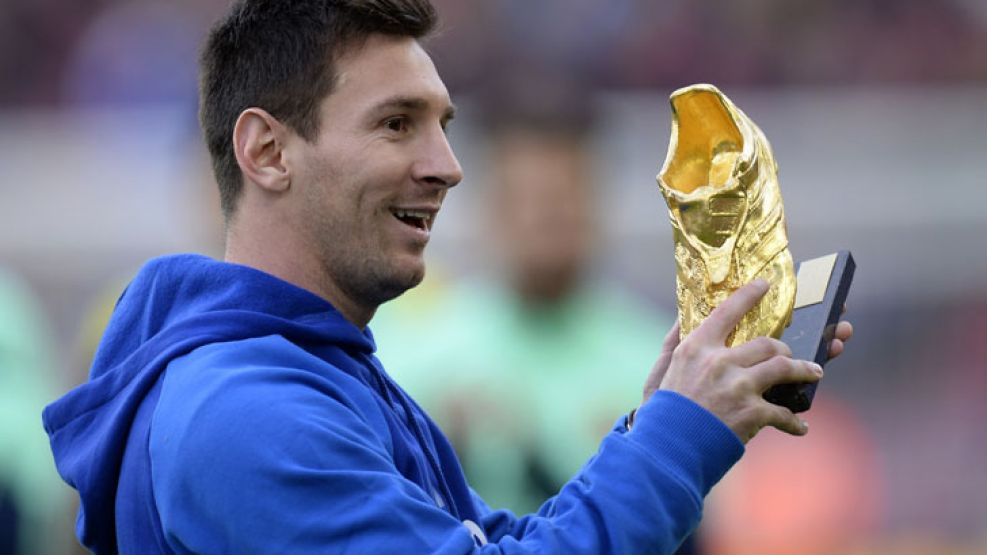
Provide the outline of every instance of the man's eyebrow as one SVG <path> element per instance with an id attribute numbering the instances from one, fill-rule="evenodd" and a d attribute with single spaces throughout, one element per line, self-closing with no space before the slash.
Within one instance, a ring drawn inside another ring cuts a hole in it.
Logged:
<path id="1" fill-rule="evenodd" d="M 423 111 L 429 109 L 429 102 L 424 99 L 419 97 L 401 96 L 395 96 L 386 99 L 380 102 L 375 106 L 374 111 L 380 111 L 397 108 L 407 110 Z M 451 120 L 455 117 L 456 107 L 451 102 L 444 111 L 442 120 L 447 121 Z"/>

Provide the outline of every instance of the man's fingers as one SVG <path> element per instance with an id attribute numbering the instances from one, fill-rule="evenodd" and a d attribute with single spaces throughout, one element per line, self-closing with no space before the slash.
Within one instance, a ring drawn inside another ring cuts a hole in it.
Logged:
<path id="1" fill-rule="evenodd" d="M 663 340 L 662 353 L 671 353 L 677 347 L 680 342 L 681 327 L 680 323 L 680 319 L 677 318 L 674 324 Z"/>
<path id="2" fill-rule="evenodd" d="M 853 328 L 852 324 L 848 321 L 839 321 L 834 331 L 834 337 L 839 340 L 845 342 L 851 338 L 853 334 Z"/>
<path id="3" fill-rule="evenodd" d="M 786 356 L 778 355 L 766 361 L 749 368 L 753 385 L 758 393 L 762 393 L 774 385 L 788 383 L 810 383 L 819 381 L 823 375 L 823 370 L 818 364 L 808 361 L 793 359 Z"/>
<path id="4" fill-rule="evenodd" d="M 786 407 L 770 404 L 765 401 L 767 414 L 767 418 L 766 425 L 774 427 L 788 434 L 799 436 L 805 435 L 808 431 L 808 425 Z"/>
<path id="5" fill-rule="evenodd" d="M 851 338 L 853 334 L 853 327 L 851 323 L 847 321 L 840 321 L 837 325 L 834 332 L 834 337 L 830 342 L 828 350 L 828 358 L 832 359 L 843 353 L 845 346 L 845 342 Z"/>
<path id="6" fill-rule="evenodd" d="M 731 357 L 734 362 L 745 368 L 750 367 L 767 360 L 778 355 L 789 357 L 791 356 L 791 350 L 786 344 L 779 340 L 768 337 L 758 337 L 748 342 L 731 349 Z"/>
<path id="7" fill-rule="evenodd" d="M 710 315 L 692 334 L 700 335 L 702 339 L 712 340 L 719 344 L 725 343 L 727 337 L 734 329 L 746 313 L 752 309 L 768 291 L 770 286 L 766 280 L 759 279 L 751 282 L 738 289 L 712 311 Z"/>
<path id="8" fill-rule="evenodd" d="M 844 350 L 844 344 L 841 340 L 837 339 L 833 339 L 830 343 L 828 353 L 828 358 L 832 359 L 842 354 Z"/>
<path id="9" fill-rule="evenodd" d="M 644 401 L 646 402 L 651 396 L 660 386 L 669 368 L 674 351 L 680 341 L 680 321 L 678 318 L 675 323 L 666 335 L 663 342 L 662 350 L 645 383 L 644 390 Z"/>

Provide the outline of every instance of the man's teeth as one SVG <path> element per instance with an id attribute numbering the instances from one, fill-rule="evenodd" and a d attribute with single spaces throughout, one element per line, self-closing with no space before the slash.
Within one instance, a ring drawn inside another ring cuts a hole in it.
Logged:
<path id="1" fill-rule="evenodd" d="M 430 229 L 433 216 L 430 212 L 417 210 L 411 210 L 400 209 L 394 210 L 394 214 L 401 219 L 415 219 L 421 222 L 426 230 Z"/>
<path id="2" fill-rule="evenodd" d="M 424 211 L 408 210 L 396 210 L 395 213 L 397 216 L 402 218 L 407 217 L 426 219 L 430 217 L 429 213 Z"/>

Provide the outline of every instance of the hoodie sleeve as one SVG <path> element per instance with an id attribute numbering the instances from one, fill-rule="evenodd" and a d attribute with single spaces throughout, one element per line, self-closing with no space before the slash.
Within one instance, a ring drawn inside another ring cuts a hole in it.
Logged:
<path id="1" fill-rule="evenodd" d="M 150 448 L 154 496 L 167 542 L 177 553 L 449 553 L 671 553 L 700 519 L 702 498 L 742 451 L 738 441 L 714 416 L 674 393 L 657 395 L 640 410 L 633 432 L 609 434 L 596 457 L 537 514 L 518 519 L 503 511 L 487 512 L 480 523 L 490 543 L 478 547 L 469 528 L 437 505 L 420 487 L 403 477 L 394 465 L 387 438 L 381 437 L 367 388 L 348 387 L 322 377 L 325 363 L 298 350 L 210 345 L 170 364 L 151 428 Z"/>
<path id="2" fill-rule="evenodd" d="M 719 419 L 692 401 L 676 393 L 660 391 L 638 410 L 633 430 L 628 432 L 621 422 L 605 437 L 596 455 L 553 497 L 540 508 L 537 514 L 516 518 L 508 511 L 488 511 L 481 520 L 490 541 L 499 543 L 505 553 L 673 553 L 693 531 L 701 519 L 703 500 L 710 490 L 743 454 L 743 444 Z M 524 548 L 516 551 L 506 548 L 515 545 Z M 534 539 L 544 539 L 532 549 Z M 554 550 L 542 546 L 557 546 Z"/>

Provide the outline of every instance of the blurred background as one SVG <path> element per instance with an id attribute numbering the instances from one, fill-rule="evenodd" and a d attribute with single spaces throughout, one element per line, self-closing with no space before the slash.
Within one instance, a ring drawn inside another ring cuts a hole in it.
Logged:
<path id="1" fill-rule="evenodd" d="M 987 3 L 982 0 L 736 0 L 728 3 L 705 0 L 434 0 L 445 23 L 429 48 L 460 110 L 450 136 L 467 176 L 448 198 L 429 250 L 429 276 L 418 290 L 382 308 L 373 324 L 386 366 L 430 410 L 455 442 L 474 484 L 491 503 L 523 511 L 535 506 L 578 466 L 617 417 L 638 403 L 641 384 L 676 313 L 671 227 L 654 179 L 668 149 L 670 91 L 695 82 L 715 83 L 764 130 L 778 159 L 792 253 L 797 261 L 848 248 L 859 265 L 848 305 L 857 332 L 847 353 L 831 364 L 808 419 L 813 433 L 799 441 L 768 429 L 751 442 L 746 456 L 709 498 L 703 525 L 688 550 L 713 554 L 983 554 L 987 547 L 987 286 Z M 196 123 L 196 53 L 209 24 L 226 9 L 226 0 L 2 0 L 0 7 L 0 475 L 0 553 L 73 553 L 74 495 L 56 477 L 40 422 L 40 408 L 84 379 L 103 324 L 124 285 L 146 258 L 191 250 L 222 256 L 219 203 Z"/>

